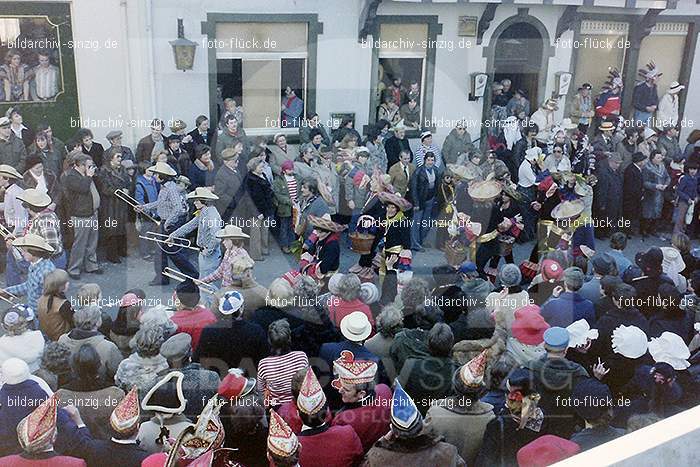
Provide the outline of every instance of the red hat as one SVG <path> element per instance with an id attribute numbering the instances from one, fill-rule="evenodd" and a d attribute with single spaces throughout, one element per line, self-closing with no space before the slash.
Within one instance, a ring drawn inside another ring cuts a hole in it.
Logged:
<path id="1" fill-rule="evenodd" d="M 553 435 L 543 435 L 522 447 L 517 453 L 517 459 L 520 467 L 545 467 L 556 463 L 572 456 L 580 452 L 580 446 L 572 441 Z"/>
<path id="2" fill-rule="evenodd" d="M 563 276 L 564 270 L 558 262 L 550 259 L 547 259 L 542 262 L 541 271 L 543 278 L 547 281 L 551 282 L 560 280 Z"/>
<path id="3" fill-rule="evenodd" d="M 514 314 L 515 318 L 512 325 L 512 335 L 520 342 L 527 345 L 538 345 L 544 342 L 544 332 L 550 327 L 541 315 L 539 306 L 535 305 L 528 305 L 516 310 Z"/>
<path id="4" fill-rule="evenodd" d="M 547 176 L 540 182 L 539 183 L 537 187 L 539 191 L 548 191 L 554 183 L 554 180 L 552 176 Z"/>
<path id="5" fill-rule="evenodd" d="M 284 160 L 286 161 L 282 162 L 281 167 L 282 170 L 290 170 L 294 168 L 294 162 L 291 160 Z"/>
<path id="6" fill-rule="evenodd" d="M 138 296 L 133 293 L 127 293 L 121 298 L 120 303 L 120 307 L 128 307 L 130 306 L 139 304 L 140 300 Z"/>
<path id="7" fill-rule="evenodd" d="M 127 434 L 135 432 L 139 428 L 140 406 L 138 395 L 138 390 L 135 385 L 117 405 L 110 416 L 110 424 L 113 430 L 120 434 Z"/>
<path id="8" fill-rule="evenodd" d="M 229 370 L 228 374 L 224 377 L 218 387 L 217 393 L 224 398 L 231 400 L 247 395 L 256 387 L 256 380 L 253 378 L 248 378 L 244 377 L 242 372 L 239 368 L 234 368 Z"/>

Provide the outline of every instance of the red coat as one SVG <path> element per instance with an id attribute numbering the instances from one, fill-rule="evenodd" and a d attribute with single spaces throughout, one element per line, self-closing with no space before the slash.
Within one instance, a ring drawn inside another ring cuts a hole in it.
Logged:
<path id="1" fill-rule="evenodd" d="M 356 311 L 360 311 L 366 315 L 372 325 L 374 335 L 375 323 L 374 318 L 368 305 L 361 301 L 359 298 L 352 301 L 345 301 L 336 296 L 331 296 L 328 301 L 329 317 L 339 329 L 341 321 L 344 317 Z"/>
<path id="2" fill-rule="evenodd" d="M 372 401 L 367 403 L 359 403 L 359 406 L 353 408 L 343 409 L 336 414 L 331 425 L 347 425 L 352 426 L 360 439 L 365 452 L 369 450 L 377 440 L 386 434 L 390 429 L 390 419 L 392 392 L 390 388 L 383 384 L 378 384 L 375 389 L 375 395 Z"/>
<path id="3" fill-rule="evenodd" d="M 347 467 L 359 464 L 363 457 L 362 443 L 351 426 L 330 426 L 326 424 L 322 427 L 302 431 L 298 437 L 301 447 L 299 464 L 304 467 Z"/>
<path id="4" fill-rule="evenodd" d="M 86 467 L 87 465 L 83 459 L 67 456 L 57 455 L 43 455 L 39 458 L 26 458 L 19 454 L 16 454 L 0 458 L 0 466 L 7 467 Z"/>
<path id="5" fill-rule="evenodd" d="M 189 334 L 192 338 L 192 349 L 196 349 L 203 329 L 210 324 L 216 323 L 217 319 L 211 311 L 203 307 L 199 306 L 192 310 L 181 310 L 176 312 L 170 319 L 177 325 L 177 331 Z"/>
<path id="6" fill-rule="evenodd" d="M 303 423 L 299 415 L 298 409 L 295 401 L 290 401 L 281 405 L 277 411 L 279 415 L 283 418 L 295 434 L 299 434 L 301 431 Z M 332 417 L 330 410 L 328 410 L 326 418 L 326 423 L 331 423 Z"/>

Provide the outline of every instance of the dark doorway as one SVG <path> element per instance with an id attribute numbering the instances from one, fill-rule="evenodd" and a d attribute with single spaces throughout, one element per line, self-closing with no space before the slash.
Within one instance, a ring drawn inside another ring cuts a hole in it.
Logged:
<path id="1" fill-rule="evenodd" d="M 494 65 L 493 69 L 494 77 L 494 82 L 507 78 L 512 80 L 512 90 L 521 89 L 527 91 L 529 100 L 531 104 L 531 113 L 538 108 L 540 99 L 538 93 L 539 81 L 546 76 L 541 76 L 542 66 L 543 39 L 539 31 L 531 24 L 524 22 L 517 22 L 506 28 L 499 36 L 495 46 Z"/>

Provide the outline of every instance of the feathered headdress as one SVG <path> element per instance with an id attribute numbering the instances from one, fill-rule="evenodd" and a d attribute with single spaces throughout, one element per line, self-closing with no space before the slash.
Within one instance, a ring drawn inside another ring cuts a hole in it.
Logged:
<path id="1" fill-rule="evenodd" d="M 602 92 L 607 92 L 613 88 L 617 87 L 621 89 L 623 88 L 623 81 L 619 71 L 617 68 L 609 67 L 608 70 L 608 80 L 603 84 L 602 89 L 601 87 Z"/>
<path id="2" fill-rule="evenodd" d="M 663 73 L 659 72 L 657 67 L 653 61 L 651 61 L 646 65 L 646 69 L 642 68 L 638 70 L 639 76 L 643 82 L 647 79 L 656 78 L 660 77 Z"/>

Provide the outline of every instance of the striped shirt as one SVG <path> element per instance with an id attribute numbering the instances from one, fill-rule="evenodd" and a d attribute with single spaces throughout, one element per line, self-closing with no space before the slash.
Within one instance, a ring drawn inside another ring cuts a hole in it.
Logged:
<path id="1" fill-rule="evenodd" d="M 243 248 L 233 246 L 233 248 L 227 249 L 220 264 L 214 272 L 203 278 L 199 278 L 202 282 L 210 283 L 221 279 L 221 288 L 231 287 L 235 279 L 239 279 L 240 278 L 233 277 L 232 268 L 233 263 L 243 256 L 249 257 L 248 252 Z"/>
<path id="2" fill-rule="evenodd" d="M 293 204 L 298 202 L 298 190 L 296 178 L 292 175 L 284 175 L 287 185 L 290 198 Z"/>
<path id="3" fill-rule="evenodd" d="M 9 287 L 5 289 L 9 293 L 20 296 L 27 296 L 27 305 L 36 312 L 38 301 L 43 292 L 44 283 L 44 279 L 46 275 L 56 269 L 52 261 L 48 259 L 42 259 L 29 265 L 27 279 L 26 281 L 17 285 Z"/>
<path id="4" fill-rule="evenodd" d="M 280 405 L 293 400 L 291 385 L 292 385 L 292 379 L 296 372 L 309 366 L 309 362 L 305 353 L 301 351 L 293 351 L 280 356 L 272 356 L 264 358 L 259 362 L 258 367 L 257 380 L 258 388 L 264 396 L 264 402 L 267 407 L 276 407 Z"/>
<path id="5" fill-rule="evenodd" d="M 435 167 L 442 167 L 442 158 L 440 149 L 437 146 L 433 145 L 427 147 L 422 144 L 421 143 L 414 153 L 414 164 L 417 169 L 423 165 L 424 165 L 424 157 L 427 152 L 432 152 L 435 156 Z"/>

